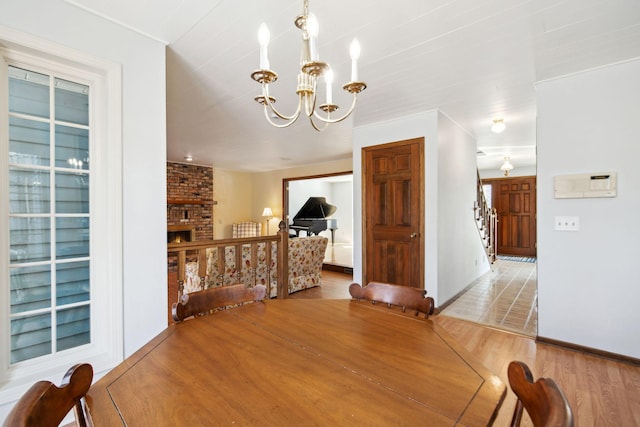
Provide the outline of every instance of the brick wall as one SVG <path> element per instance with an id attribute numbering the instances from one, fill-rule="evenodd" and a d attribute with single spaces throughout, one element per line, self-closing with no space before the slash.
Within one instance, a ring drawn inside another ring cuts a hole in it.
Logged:
<path id="1" fill-rule="evenodd" d="M 167 162 L 167 226 L 192 226 L 196 231 L 196 240 L 213 239 L 213 169 L 209 167 Z"/>

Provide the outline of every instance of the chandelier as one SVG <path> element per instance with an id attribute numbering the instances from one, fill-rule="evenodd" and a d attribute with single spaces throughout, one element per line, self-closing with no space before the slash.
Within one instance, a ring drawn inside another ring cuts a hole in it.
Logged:
<path id="1" fill-rule="evenodd" d="M 304 0 L 303 14 L 298 16 L 295 20 L 295 24 L 302 32 L 302 51 L 300 61 L 301 67 L 297 79 L 297 87 L 298 103 L 296 111 L 290 116 L 280 113 L 274 106 L 276 99 L 269 94 L 269 84 L 275 82 L 278 77 L 276 73 L 270 69 L 267 51 L 270 35 L 266 24 L 261 24 L 258 35 L 260 46 L 260 69 L 251 73 L 251 78 L 262 85 L 262 94 L 254 99 L 264 107 L 264 113 L 267 120 L 271 125 L 280 128 L 288 127 L 296 121 L 303 111 L 310 121 L 315 130 L 322 131 L 330 124 L 339 122 L 347 118 L 353 112 L 357 99 L 357 95 L 368 87 L 365 83 L 358 80 L 357 63 L 360 53 L 360 45 L 355 38 L 351 44 L 350 53 L 352 62 L 351 73 L 351 81 L 343 85 L 343 89 L 353 95 L 352 103 L 349 109 L 343 116 L 335 118 L 331 114 L 339 109 L 338 105 L 333 104 L 332 95 L 333 73 L 329 64 L 320 61 L 318 51 L 318 35 L 319 25 L 315 16 L 308 11 L 308 0 Z M 323 75 L 326 86 L 326 103 L 317 107 L 326 114 L 322 115 L 316 110 L 318 79 Z M 284 123 L 275 123 L 271 117 L 282 119 Z"/>
<path id="2" fill-rule="evenodd" d="M 515 169 L 514 168 L 513 164 L 510 161 L 510 157 L 504 157 L 504 161 L 500 169 L 504 172 L 504 176 L 506 177 L 509 176 L 511 170 Z"/>

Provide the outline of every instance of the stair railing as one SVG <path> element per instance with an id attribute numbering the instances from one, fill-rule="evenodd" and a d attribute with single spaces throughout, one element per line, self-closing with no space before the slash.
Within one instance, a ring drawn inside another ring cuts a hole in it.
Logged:
<path id="1" fill-rule="evenodd" d="M 490 208 L 485 195 L 481 178 L 477 170 L 477 197 L 474 203 L 474 212 L 476 224 L 485 249 L 485 254 L 490 265 L 495 262 L 497 253 L 497 228 L 498 218 L 496 208 Z"/>

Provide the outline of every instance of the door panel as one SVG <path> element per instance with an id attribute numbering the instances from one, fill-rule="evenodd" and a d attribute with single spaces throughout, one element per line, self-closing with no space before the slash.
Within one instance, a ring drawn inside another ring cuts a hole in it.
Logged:
<path id="1" fill-rule="evenodd" d="M 422 194 L 423 166 L 423 138 L 376 146 L 363 148 L 363 249 L 363 283 L 378 281 L 423 288 L 424 262 L 423 222 L 421 216 L 424 211 Z"/>

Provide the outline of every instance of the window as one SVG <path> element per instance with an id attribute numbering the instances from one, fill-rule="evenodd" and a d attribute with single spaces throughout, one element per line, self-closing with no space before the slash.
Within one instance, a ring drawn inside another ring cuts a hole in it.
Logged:
<path id="1" fill-rule="evenodd" d="M 13 399 L 35 380 L 49 378 L 59 382 L 59 376 L 75 363 L 89 362 L 96 372 L 112 367 L 123 359 L 122 276 L 121 104 L 121 73 L 119 65 L 82 55 L 75 51 L 0 28 L 0 67 L 0 195 L 0 354 L 0 405 Z"/>
<path id="2" fill-rule="evenodd" d="M 487 207 L 491 209 L 492 207 L 492 184 L 483 184 L 482 188 L 485 198 L 486 204 L 487 202 Z"/>
<path id="3" fill-rule="evenodd" d="M 9 163 L 10 337 L 10 363 L 16 363 L 91 343 L 90 315 L 89 186 L 89 86 L 25 69 L 8 66 L 9 120 Z"/>

